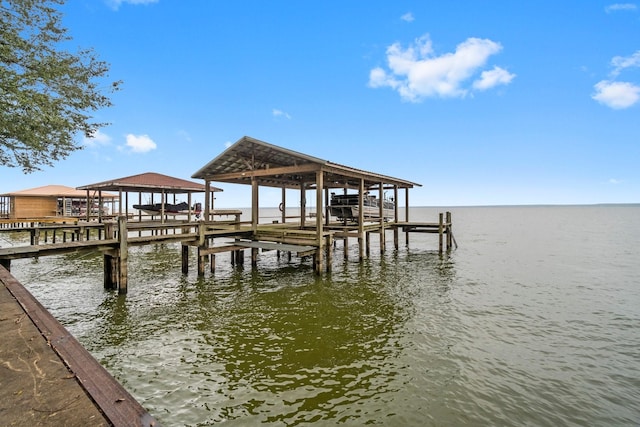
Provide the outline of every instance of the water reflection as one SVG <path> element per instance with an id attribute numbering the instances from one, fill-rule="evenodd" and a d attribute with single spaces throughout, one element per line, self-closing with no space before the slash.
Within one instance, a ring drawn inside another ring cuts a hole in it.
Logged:
<path id="1" fill-rule="evenodd" d="M 352 254 L 342 260 L 337 248 L 333 273 L 315 276 L 310 262 L 288 262 L 285 257 L 262 256 L 257 269 L 232 267 L 228 262 L 219 262 L 216 273 L 203 277 L 180 274 L 180 245 L 157 245 L 132 250 L 129 259 L 129 292 L 125 297 L 101 289 L 101 260 L 98 256 L 76 261 L 80 268 L 98 270 L 93 286 L 98 301 L 82 328 L 81 341 L 151 412 L 167 425 L 208 425 L 226 420 L 233 425 L 272 423 L 279 425 L 298 425 L 316 421 L 374 423 L 396 415 L 398 397 L 413 379 L 405 354 L 416 338 L 408 335 L 407 326 L 423 308 L 424 292 L 446 294 L 455 274 L 453 260 L 434 252 L 401 250 L 374 256 L 359 263 Z"/>

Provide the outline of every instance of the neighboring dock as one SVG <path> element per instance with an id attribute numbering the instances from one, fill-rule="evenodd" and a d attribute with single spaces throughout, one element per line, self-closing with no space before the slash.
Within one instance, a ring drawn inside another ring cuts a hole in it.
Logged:
<path id="1" fill-rule="evenodd" d="M 0 266 L 0 369 L 0 418 L 2 426 L 64 426 L 68 427 L 101 426 L 156 426 L 160 425 L 77 341 L 7 270 Z"/>
<path id="2" fill-rule="evenodd" d="M 243 264 L 245 248 L 251 250 L 251 265 L 257 265 L 259 251 L 273 250 L 313 258 L 313 269 L 317 274 L 331 270 L 333 249 L 337 240 L 343 240 L 346 254 L 350 239 L 357 239 L 359 260 L 369 256 L 371 236 L 378 235 L 380 253 L 386 252 L 387 231 L 393 231 L 394 247 L 399 248 L 399 232 L 405 233 L 408 246 L 410 233 L 433 233 L 439 235 L 438 251 L 442 252 L 458 245 L 453 237 L 451 213 L 440 213 L 438 222 L 410 222 L 409 190 L 421 184 L 324 160 L 245 136 L 195 173 L 192 178 L 205 180 L 205 185 L 153 173 L 142 174 L 78 187 L 87 192 L 86 200 L 91 200 L 91 193 L 103 201 L 103 194 L 116 194 L 119 203 L 117 221 L 104 219 L 79 221 L 73 224 L 33 224 L 19 229 L 31 233 L 29 247 L 0 248 L 0 264 L 9 270 L 12 259 L 32 257 L 86 250 L 100 250 L 104 256 L 105 287 L 126 294 L 128 246 L 178 242 L 182 245 L 182 271 L 187 273 L 190 248 L 197 248 L 198 274 L 203 275 L 207 263 L 214 272 L 216 254 L 230 251 L 232 264 Z M 138 206 L 142 206 L 142 194 L 150 194 L 151 204 L 143 206 L 167 206 L 167 196 L 173 195 L 175 205 L 177 195 L 187 195 L 187 206 L 192 206 L 192 193 L 204 192 L 204 204 L 194 204 L 194 221 L 189 208 L 186 220 L 171 220 L 163 213 L 149 217 L 128 214 L 130 192 L 138 193 Z M 241 211 L 214 210 L 214 194 L 223 190 L 211 184 L 220 182 L 251 186 L 250 221 L 241 221 Z M 281 190 L 280 217 L 266 224 L 260 222 L 260 186 Z M 338 213 L 334 212 L 334 199 L 349 201 Z M 287 200 L 292 192 L 295 198 L 292 211 L 287 206 Z M 0 222 L 0 231 L 14 228 L 9 224 Z M 308 209 L 308 193 L 311 193 L 311 206 L 315 205 L 315 211 Z M 399 206 L 400 197 L 404 199 L 403 216 Z M 154 203 L 154 195 L 159 196 L 161 203 Z M 219 217 L 235 216 L 231 221 Z M 20 221 L 9 218 L 5 221 Z"/>

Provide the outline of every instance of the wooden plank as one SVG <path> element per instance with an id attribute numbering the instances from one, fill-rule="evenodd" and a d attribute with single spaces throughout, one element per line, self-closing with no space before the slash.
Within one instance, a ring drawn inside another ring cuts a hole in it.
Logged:
<path id="1" fill-rule="evenodd" d="M 224 252 L 230 252 L 245 249 L 245 247 L 232 244 L 228 245 L 220 246 L 215 246 L 207 248 L 200 248 L 200 255 L 211 255 Z"/>
<path id="2" fill-rule="evenodd" d="M 117 240 L 113 239 L 107 240 L 77 241 L 52 244 L 0 248 L 0 258 L 7 259 L 15 259 L 35 257 L 77 252 L 83 250 L 107 250 L 117 246 Z"/>
<path id="3" fill-rule="evenodd" d="M 260 241 L 238 241 L 233 243 L 236 245 L 247 248 L 257 248 L 265 250 L 277 250 L 289 252 L 294 252 L 298 253 L 303 252 L 313 251 L 317 250 L 317 246 L 307 245 L 296 245 L 280 243 Z"/>

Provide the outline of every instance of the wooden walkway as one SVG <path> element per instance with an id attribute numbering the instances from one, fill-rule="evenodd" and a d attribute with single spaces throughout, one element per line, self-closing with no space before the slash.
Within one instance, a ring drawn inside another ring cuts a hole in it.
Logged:
<path id="1" fill-rule="evenodd" d="M 182 272 L 188 273 L 189 247 L 195 247 L 197 251 L 199 276 L 204 274 L 206 263 L 210 264 L 211 272 L 215 271 L 215 255 L 230 251 L 232 264 L 242 264 L 244 260 L 244 249 L 251 249 L 251 265 L 257 265 L 258 251 L 276 250 L 303 257 L 314 256 L 314 269 L 318 274 L 323 267 L 330 271 L 332 264 L 332 247 L 336 240 L 343 239 L 346 253 L 349 238 L 357 238 L 360 251 L 360 260 L 370 253 L 370 235 L 379 235 L 380 251 L 385 252 L 387 231 L 393 231 L 394 248 L 399 249 L 399 232 L 405 233 L 408 246 L 410 233 L 433 233 L 439 235 L 439 251 L 448 250 L 457 245 L 453 237 L 450 213 L 440 215 L 439 222 L 430 223 L 418 222 L 369 222 L 360 224 L 332 222 L 324 224 L 320 233 L 316 227 L 297 223 L 282 223 L 254 224 L 239 221 L 240 215 L 237 211 L 235 220 L 186 222 L 182 221 L 128 221 L 126 217 L 120 217 L 116 223 L 39 224 L 0 230 L 0 231 L 26 232 L 30 234 L 30 244 L 16 247 L 0 248 L 0 264 L 10 270 L 11 260 L 88 251 L 100 251 L 104 257 L 105 288 L 116 289 L 121 293 L 126 293 L 128 247 L 163 243 L 180 243 L 182 247 Z M 324 262 L 318 263 L 318 256 Z"/>

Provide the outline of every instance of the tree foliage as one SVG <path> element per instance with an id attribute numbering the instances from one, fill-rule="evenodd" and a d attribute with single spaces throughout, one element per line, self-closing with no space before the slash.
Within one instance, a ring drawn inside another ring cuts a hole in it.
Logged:
<path id="1" fill-rule="evenodd" d="M 76 138 L 80 132 L 89 138 L 101 127 L 107 124 L 92 121 L 91 112 L 112 105 L 108 95 L 118 89 L 119 81 L 104 85 L 109 69 L 108 64 L 100 60 L 92 49 L 66 50 L 71 38 L 62 24 L 62 14 L 58 8 L 65 0 L 0 0 L 0 165 L 11 167 L 21 167 L 25 173 L 32 172 L 66 157 L 72 152 L 82 147 Z"/>

